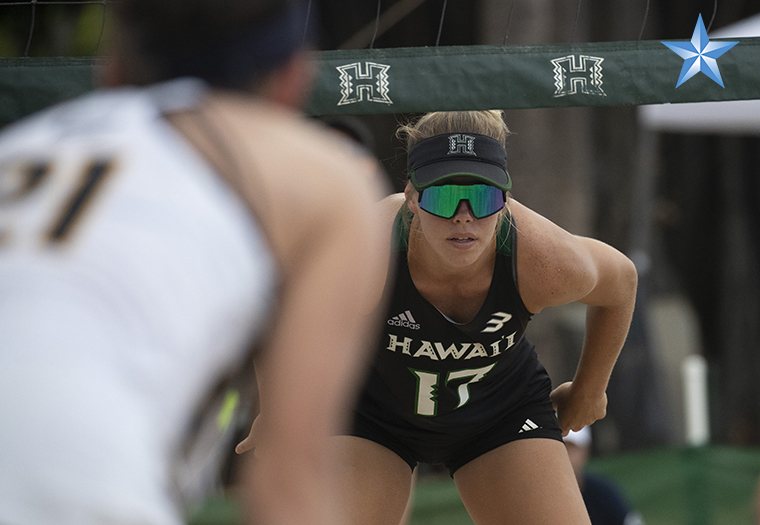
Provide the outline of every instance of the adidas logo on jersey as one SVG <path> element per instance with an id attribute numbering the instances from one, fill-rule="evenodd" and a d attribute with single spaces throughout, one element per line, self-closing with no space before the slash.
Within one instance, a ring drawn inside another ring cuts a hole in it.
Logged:
<path id="1" fill-rule="evenodd" d="M 406 311 L 402 313 L 392 317 L 387 320 L 387 324 L 392 326 L 396 326 L 408 328 L 413 330 L 417 330 L 421 327 L 415 320 L 410 311 L 406 309 Z"/>
<path id="2" fill-rule="evenodd" d="M 540 427 L 531 420 L 527 418 L 518 433 L 528 432 L 540 428 Z"/>

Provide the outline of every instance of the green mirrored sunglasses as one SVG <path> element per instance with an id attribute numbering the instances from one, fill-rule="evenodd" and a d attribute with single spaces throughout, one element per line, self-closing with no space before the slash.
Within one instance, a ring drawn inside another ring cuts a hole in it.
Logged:
<path id="1" fill-rule="evenodd" d="M 505 201 L 505 192 L 494 186 L 483 184 L 461 185 L 447 185 L 431 186 L 420 191 L 419 196 L 419 207 L 427 212 L 442 218 L 450 219 L 455 215 L 460 202 L 464 200 L 468 202 L 472 213 L 475 218 L 481 219 L 496 213 L 504 207 Z"/>

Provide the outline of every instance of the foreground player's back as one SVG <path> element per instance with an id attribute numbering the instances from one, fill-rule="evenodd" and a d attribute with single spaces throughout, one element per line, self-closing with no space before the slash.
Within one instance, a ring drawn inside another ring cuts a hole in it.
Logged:
<path id="1" fill-rule="evenodd" d="M 267 411 L 272 430 L 261 437 L 261 451 L 249 480 L 255 513 L 265 521 L 335 523 L 338 511 L 330 499 L 328 439 L 344 418 L 367 354 L 363 349 L 372 318 L 368 315 L 381 291 L 387 256 L 381 224 L 371 209 L 380 192 L 374 166 L 284 108 L 259 100 L 210 91 L 195 81 L 181 80 L 146 88 L 104 91 L 55 108 L 10 128 L 0 136 L 0 312 L 0 416 L 6 430 L 0 436 L 0 522 L 45 524 L 134 523 L 164 525 L 181 523 L 180 487 L 199 486 L 197 464 L 178 469 L 178 459 L 186 453 L 190 427 L 219 383 L 240 369 L 254 339 L 268 333 L 257 370 L 267 387 L 260 406 Z"/>
<path id="2" fill-rule="evenodd" d="M 146 90 L 122 90 L 96 95 L 55 109 L 12 128 L 0 137 L 0 163 L 3 187 L 0 208 L 0 323 L 3 343 L 0 353 L 0 415 L 12 432 L 1 432 L 0 522 L 51 522 L 44 502 L 57 497 L 67 505 L 48 504 L 51 509 L 101 507 L 139 523 L 170 523 L 177 519 L 165 502 L 173 498 L 166 459 L 180 444 L 182 432 L 200 399 L 223 374 L 239 365 L 270 306 L 277 275 L 265 238 L 243 202 L 191 147 L 161 117 L 161 111 L 197 103 L 203 89 L 193 82 L 177 82 Z M 56 523 L 87 523 L 86 518 L 57 514 Z"/>
<path id="3" fill-rule="evenodd" d="M 235 0 L 220 6 L 206 0 L 123 0 L 114 5 L 112 49 L 100 76 L 104 86 L 154 86 L 101 93 L 56 108 L 0 134 L 0 415 L 0 523 L 170 525 L 182 521 L 177 487 L 199 479 L 195 465 L 177 470 L 177 457 L 187 455 L 188 426 L 219 382 L 243 360 L 252 337 L 263 335 L 255 370 L 268 427 L 260 437 L 254 469 L 246 471 L 244 490 L 257 523 L 343 524 L 345 517 L 335 499 L 335 459 L 329 440 L 345 421 L 367 355 L 366 342 L 372 319 L 368 314 L 382 290 L 388 254 L 382 227 L 372 212 L 381 191 L 366 160 L 357 160 L 294 112 L 304 98 L 310 77 L 303 32 L 310 6 L 300 0 Z M 203 84 L 175 79 L 200 78 Z"/>

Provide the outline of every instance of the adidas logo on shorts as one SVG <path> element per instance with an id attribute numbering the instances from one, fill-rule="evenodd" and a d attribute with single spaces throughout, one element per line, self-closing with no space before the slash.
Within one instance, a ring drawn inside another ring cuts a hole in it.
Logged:
<path id="1" fill-rule="evenodd" d="M 410 311 L 406 309 L 406 311 L 402 313 L 392 317 L 387 320 L 387 324 L 392 326 L 396 326 L 408 328 L 413 330 L 417 330 L 421 327 L 415 320 Z"/>
<path id="2" fill-rule="evenodd" d="M 526 419 L 524 424 L 522 426 L 521 430 L 518 431 L 518 433 L 529 432 L 537 429 L 542 427 L 539 426 L 530 419 Z"/>

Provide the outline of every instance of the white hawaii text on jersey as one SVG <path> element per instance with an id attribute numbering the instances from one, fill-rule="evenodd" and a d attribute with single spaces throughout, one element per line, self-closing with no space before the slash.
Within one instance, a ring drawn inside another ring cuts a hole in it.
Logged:
<path id="1" fill-rule="evenodd" d="M 433 342 L 425 340 L 416 340 L 409 337 L 400 337 L 394 334 L 387 334 L 389 338 L 386 349 L 393 352 L 400 350 L 402 354 L 408 355 L 415 358 L 426 357 L 435 361 L 448 359 L 465 360 L 477 357 L 497 357 L 504 351 L 512 347 L 515 343 L 516 331 L 487 345 L 479 342 L 466 342 L 454 343 L 447 345 L 442 342 Z"/>

